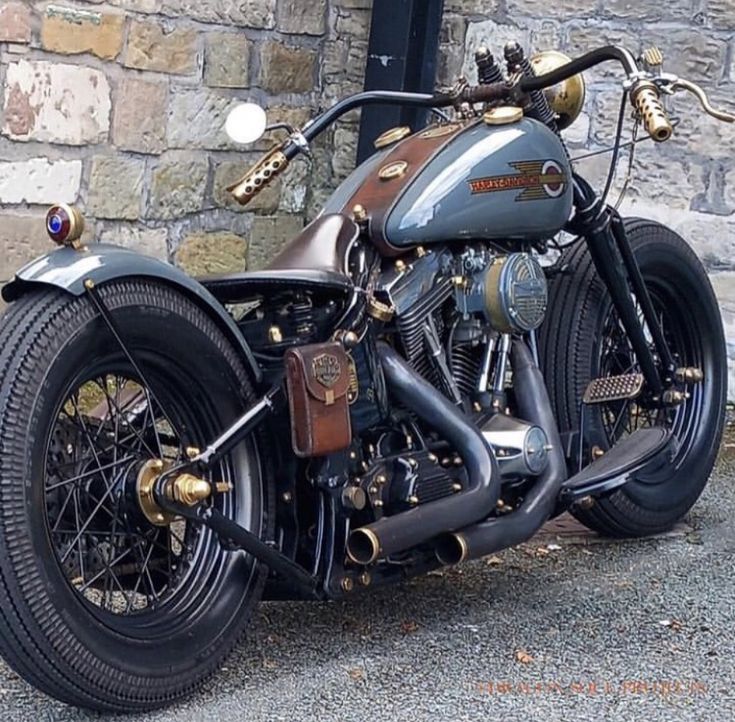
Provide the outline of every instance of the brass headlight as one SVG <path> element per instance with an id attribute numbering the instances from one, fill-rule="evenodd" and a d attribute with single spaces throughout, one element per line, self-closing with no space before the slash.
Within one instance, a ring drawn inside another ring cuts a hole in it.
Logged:
<path id="1" fill-rule="evenodd" d="M 566 128 L 573 124 L 583 109 L 586 93 L 586 86 L 582 74 L 578 74 L 544 91 L 551 108 L 557 115 L 557 122 L 560 129 Z M 534 70 L 537 75 L 543 75 L 553 71 L 571 62 L 570 58 L 561 52 L 550 50 L 535 55 L 530 61 Z"/>

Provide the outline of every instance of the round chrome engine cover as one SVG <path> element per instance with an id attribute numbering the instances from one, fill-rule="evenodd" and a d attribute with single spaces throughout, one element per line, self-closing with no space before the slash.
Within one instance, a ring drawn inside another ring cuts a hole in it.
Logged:
<path id="1" fill-rule="evenodd" d="M 528 253 L 516 253 L 506 256 L 498 257 L 488 269 L 485 278 L 485 300 L 488 317 L 495 330 L 505 333 L 524 333 L 537 329 L 542 323 L 546 314 L 548 299 L 548 285 L 542 266 Z"/>

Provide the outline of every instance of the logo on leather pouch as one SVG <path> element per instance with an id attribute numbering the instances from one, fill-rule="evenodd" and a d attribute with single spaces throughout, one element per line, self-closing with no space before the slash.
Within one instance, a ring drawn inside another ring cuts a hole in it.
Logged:
<path id="1" fill-rule="evenodd" d="M 339 359 L 335 356 L 331 354 L 322 354 L 313 358 L 312 365 L 312 369 L 315 379 L 323 386 L 328 389 L 334 386 L 342 374 L 342 368 Z"/>
<path id="2" fill-rule="evenodd" d="M 525 161 L 508 163 L 516 169 L 516 173 L 469 180 L 470 189 L 472 194 L 490 193 L 505 191 L 521 191 L 514 200 L 518 202 L 551 199 L 560 197 L 566 189 L 568 184 L 567 174 L 558 163 L 552 160 L 545 161 Z"/>

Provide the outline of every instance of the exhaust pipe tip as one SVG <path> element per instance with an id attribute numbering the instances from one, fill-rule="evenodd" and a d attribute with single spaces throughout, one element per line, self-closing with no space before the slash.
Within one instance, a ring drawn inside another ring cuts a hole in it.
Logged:
<path id="1" fill-rule="evenodd" d="M 354 562 L 363 565 L 367 565 L 377 561 L 380 555 L 381 548 L 379 539 L 373 531 L 367 528 L 362 528 L 354 531 L 350 534 L 347 545 L 347 553 L 349 558 Z"/>
<path id="2" fill-rule="evenodd" d="M 469 548 L 466 540 L 460 533 L 452 533 L 444 535 L 438 539 L 435 548 L 435 554 L 440 563 L 446 566 L 453 566 L 465 561 L 469 558 Z"/>

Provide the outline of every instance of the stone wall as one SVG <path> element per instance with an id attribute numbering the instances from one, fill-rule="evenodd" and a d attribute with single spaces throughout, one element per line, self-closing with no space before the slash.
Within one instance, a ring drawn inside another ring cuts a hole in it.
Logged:
<path id="1" fill-rule="evenodd" d="M 372 0 L 60 0 L 56 3 L 0 0 L 0 191 L 0 281 L 9 278 L 19 264 L 49 247 L 41 226 L 45 206 L 55 200 L 78 202 L 88 217 L 88 236 L 118 242 L 176 262 L 197 274 L 260 266 L 292 236 L 354 165 L 357 115 L 353 115 L 315 145 L 313 161 L 297 161 L 279 184 L 261 195 L 245 212 L 232 203 L 224 189 L 265 146 L 243 152 L 228 141 L 222 129 L 227 110 L 240 99 L 253 98 L 268 105 L 272 117 L 302 122 L 312 110 L 362 87 Z M 719 104 L 734 103 L 735 2 L 727 0 L 446 0 L 439 83 L 448 83 L 461 73 L 474 80 L 473 51 L 485 42 L 498 52 L 510 37 L 536 49 L 557 48 L 573 55 L 605 42 L 623 43 L 635 52 L 655 43 L 668 55 L 667 69 L 703 83 Z M 670 107 L 681 119 L 675 139 L 664 146 L 640 145 L 623 210 L 659 218 L 682 232 L 704 259 L 720 297 L 735 358 L 735 130 L 703 116 L 690 98 L 676 98 Z M 566 135 L 574 158 L 612 143 L 620 93 L 616 67 L 588 73 L 589 94 L 584 115 Z M 609 155 L 579 160 L 578 165 L 598 186 L 603 183 Z M 624 185 L 627 162 L 621 162 L 612 199 Z"/>
<path id="2" fill-rule="evenodd" d="M 261 195 L 244 211 L 232 201 L 224 189 L 258 157 L 264 143 L 244 152 L 231 144 L 222 129 L 228 109 L 239 100 L 252 98 L 268 106 L 271 117 L 303 125 L 311 110 L 362 88 L 370 21 L 370 0 L 121 0 L 56 2 L 0 2 L 0 285 L 22 262 L 50 248 L 41 223 L 47 206 L 54 201 L 78 203 L 87 216 L 87 237 L 120 243 L 177 262 L 195 274 L 259 267 L 298 230 L 324 197 L 353 168 L 358 117 L 352 116 L 315 146 L 314 162 L 297 161 L 282 181 Z M 315 173 L 319 183 L 308 182 Z"/>

